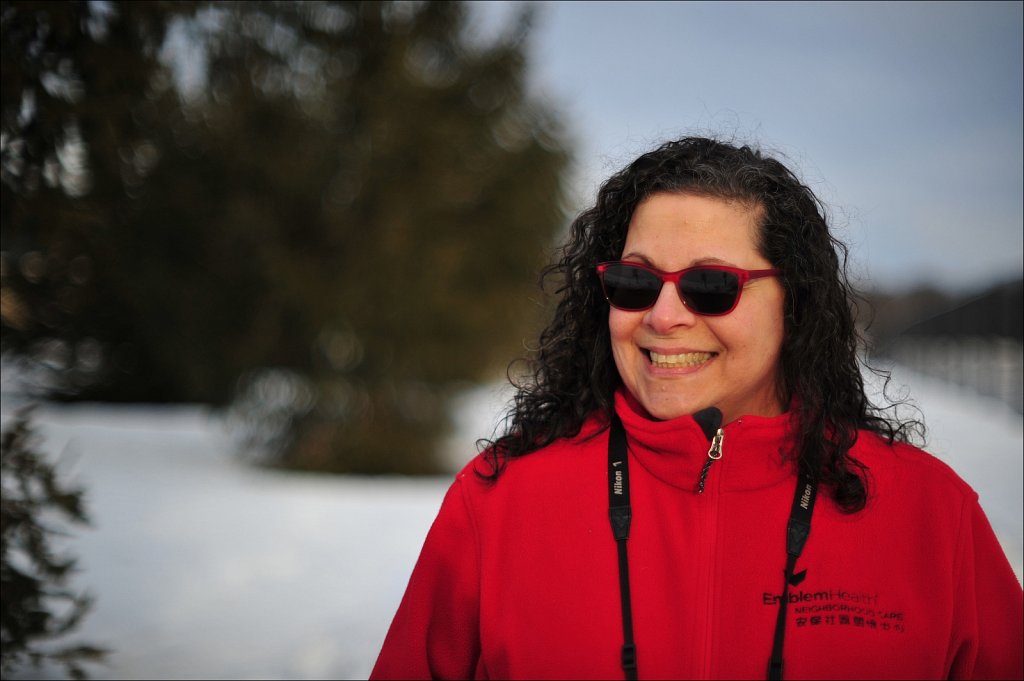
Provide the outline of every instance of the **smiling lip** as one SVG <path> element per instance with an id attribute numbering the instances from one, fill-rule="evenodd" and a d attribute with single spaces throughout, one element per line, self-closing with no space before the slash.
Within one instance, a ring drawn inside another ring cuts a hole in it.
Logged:
<path id="1" fill-rule="evenodd" d="M 695 368 L 703 365 L 717 355 L 717 353 L 707 352 L 687 352 L 677 353 L 659 352 L 655 350 L 647 350 L 647 355 L 652 366 L 661 369 L 672 369 Z"/>

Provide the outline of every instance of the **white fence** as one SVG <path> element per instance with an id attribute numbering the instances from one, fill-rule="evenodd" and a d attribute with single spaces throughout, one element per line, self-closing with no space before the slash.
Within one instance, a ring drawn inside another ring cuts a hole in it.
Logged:
<path id="1" fill-rule="evenodd" d="M 900 339 L 887 348 L 886 354 L 895 361 L 915 371 L 976 392 L 982 395 L 997 397 L 1020 413 L 1024 413 L 1024 348 L 1019 340 L 997 336 L 979 337 L 908 336 Z"/>

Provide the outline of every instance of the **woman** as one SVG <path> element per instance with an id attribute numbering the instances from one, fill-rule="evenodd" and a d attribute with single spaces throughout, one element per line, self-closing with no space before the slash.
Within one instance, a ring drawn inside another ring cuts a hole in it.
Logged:
<path id="1" fill-rule="evenodd" d="M 507 432 L 457 476 L 434 523 L 371 678 L 1021 678 L 1022 672 L 1022 592 L 973 492 L 945 465 L 908 443 L 920 429 L 874 409 L 864 395 L 842 245 L 831 236 L 819 201 L 786 167 L 758 151 L 701 138 L 686 138 L 647 153 L 603 184 L 595 206 L 578 216 L 560 262 L 548 271 L 560 277 L 562 299 L 535 355 L 533 380 L 518 389 Z"/>

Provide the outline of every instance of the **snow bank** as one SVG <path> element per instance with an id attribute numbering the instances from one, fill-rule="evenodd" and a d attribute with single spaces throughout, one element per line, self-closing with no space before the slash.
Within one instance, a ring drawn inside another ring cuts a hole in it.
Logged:
<path id="1" fill-rule="evenodd" d="M 62 473 L 85 487 L 93 525 L 69 543 L 83 568 L 75 583 L 97 595 L 96 606 L 74 638 L 111 648 L 109 667 L 94 669 L 98 678 L 365 678 L 370 671 L 426 533 L 448 485 L 448 478 L 427 479 L 330 477 L 267 472 L 250 468 L 228 454 L 231 446 L 218 421 L 201 408 L 78 406 L 40 408 L 36 417 L 45 450 L 59 457 Z M 953 391 L 950 387 L 901 370 L 896 380 L 911 383 L 932 433 L 930 450 L 955 468 L 976 489 L 1020 577 L 1022 537 L 1022 418 L 998 402 Z M 487 386 L 466 394 L 460 406 L 460 432 L 451 442 L 453 468 L 474 454 L 473 439 L 490 435 L 508 392 Z M 6 398 L 1 410 L 8 417 L 14 404 Z"/>

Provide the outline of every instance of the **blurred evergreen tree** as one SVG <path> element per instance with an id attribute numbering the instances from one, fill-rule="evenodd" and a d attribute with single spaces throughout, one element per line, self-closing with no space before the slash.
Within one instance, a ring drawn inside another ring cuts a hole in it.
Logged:
<path id="1" fill-rule="evenodd" d="M 107 651 L 88 644 L 63 645 L 59 642 L 73 631 L 92 606 L 87 595 L 72 593 L 66 582 L 76 566 L 73 558 L 57 555 L 52 545 L 53 539 L 66 534 L 54 518 L 87 524 L 81 490 L 64 486 L 58 479 L 55 471 L 35 447 L 29 409 L 14 415 L 0 438 L 0 468 L 3 484 L 3 495 L 0 504 L 0 578 L 3 594 L 0 612 L 0 667 L 5 675 L 49 662 L 60 664 L 72 678 L 86 678 L 85 663 L 98 663 L 104 660 Z"/>
<path id="2" fill-rule="evenodd" d="M 121 331 L 125 314 L 118 290 L 123 286 L 108 268 L 108 261 L 132 256 L 113 252 L 111 241 L 119 231 L 133 228 L 123 213 L 131 203 L 125 171 L 135 148 L 145 145 L 155 123 L 144 116 L 170 5 L 158 3 L 132 5 L 132 18 L 121 16 L 122 6 L 106 3 L 3 2 L 0 6 L 0 98 L 0 180 L 2 229 L 0 263 L 0 314 L 4 355 L 15 354 L 29 365 L 40 389 L 59 399 L 91 390 L 101 394 L 119 383 L 115 365 L 134 340 Z"/>
<path id="3" fill-rule="evenodd" d="M 468 34 L 466 7 L 458 2 L 235 3 L 4 4 L 3 336 L 5 349 L 45 369 L 49 388 L 69 399 L 230 403 L 258 451 L 282 466 L 342 472 L 432 472 L 438 466 L 431 453 L 447 425 L 447 403 L 454 390 L 518 353 L 540 311 L 533 294 L 537 272 L 564 219 L 561 202 L 568 155 L 558 116 L 526 91 L 528 12 L 509 31 L 487 43 Z M 34 42 L 7 38 L 32 18 L 73 36 L 55 42 L 48 65 L 33 65 Z M 67 185 L 72 179 L 74 149 L 81 159 L 81 187 Z M 32 123 L 21 125 L 29 91 L 35 92 Z M 64 78 L 66 92 L 45 87 Z M 103 35 L 90 28 L 102 13 Z M 35 139 L 43 120 L 51 131 Z"/>

